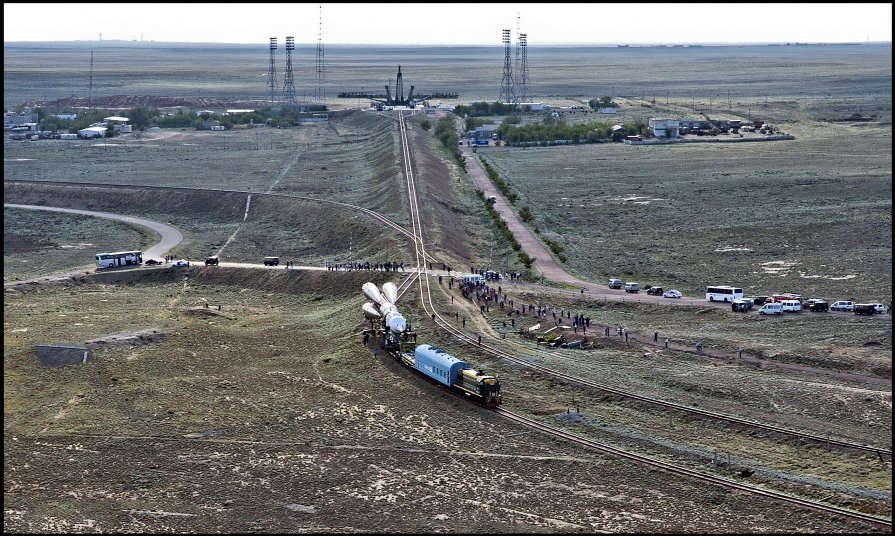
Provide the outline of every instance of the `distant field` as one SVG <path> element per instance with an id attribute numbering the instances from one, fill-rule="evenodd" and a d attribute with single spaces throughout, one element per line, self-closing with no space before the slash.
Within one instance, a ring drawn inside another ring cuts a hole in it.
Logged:
<path id="1" fill-rule="evenodd" d="M 810 98 L 815 102 L 835 102 L 843 117 L 855 113 L 891 116 L 891 79 L 891 45 L 741 46 L 675 48 L 550 47 L 537 45 L 536 36 L 530 35 L 528 51 L 529 73 L 533 99 L 558 104 L 584 104 L 589 98 L 606 95 L 636 99 L 636 105 L 668 99 L 714 115 L 724 114 L 728 104 Z M 93 96 L 124 95 L 160 95 L 197 98 L 267 99 L 265 76 L 269 67 L 268 44 L 245 45 L 110 43 L 4 43 L 4 108 L 9 108 L 24 102 L 87 95 L 90 76 L 90 52 L 94 51 Z M 329 105 L 357 106 L 368 102 L 335 97 L 341 91 L 383 92 L 386 82 L 394 86 L 398 64 L 402 66 L 405 88 L 414 85 L 417 94 L 447 91 L 460 93 L 455 103 L 498 99 L 503 65 L 503 51 L 496 28 L 493 47 L 357 47 L 327 44 L 325 90 Z M 296 93 L 300 99 L 313 93 L 315 51 L 312 46 L 298 45 L 292 59 Z M 280 54 L 278 68 L 282 78 L 284 54 Z M 829 112 L 821 109 L 814 118 L 819 119 Z"/>

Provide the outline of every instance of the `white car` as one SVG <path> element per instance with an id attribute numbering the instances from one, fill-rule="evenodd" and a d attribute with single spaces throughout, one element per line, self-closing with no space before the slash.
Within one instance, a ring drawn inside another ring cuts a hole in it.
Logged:
<path id="1" fill-rule="evenodd" d="M 675 289 L 670 289 L 662 295 L 666 298 L 682 298 L 682 293 L 679 291 Z"/>
<path id="2" fill-rule="evenodd" d="M 190 264 L 188 260 L 181 259 L 172 262 L 171 267 L 186 267 L 190 266 Z"/>
<path id="3" fill-rule="evenodd" d="M 837 311 L 846 311 L 851 312 L 854 308 L 853 301 L 841 300 L 835 302 L 830 306 L 830 310 Z"/>
<path id="4" fill-rule="evenodd" d="M 885 307 L 882 303 L 873 303 L 873 304 L 876 314 L 882 314 L 886 312 L 886 308 Z"/>

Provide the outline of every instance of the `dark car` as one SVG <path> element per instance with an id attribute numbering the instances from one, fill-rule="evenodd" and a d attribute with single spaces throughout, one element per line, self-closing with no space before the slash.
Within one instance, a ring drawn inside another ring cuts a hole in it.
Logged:
<path id="1" fill-rule="evenodd" d="M 264 261 L 263 261 L 265 266 L 277 266 L 279 263 L 279 258 L 277 257 L 264 257 Z"/>
<path id="2" fill-rule="evenodd" d="M 735 300 L 731 303 L 731 307 L 732 311 L 737 312 L 746 312 L 752 309 L 754 303 L 752 299 L 746 298 L 744 299 L 739 299 Z"/>
<path id="3" fill-rule="evenodd" d="M 810 299 L 805 302 L 805 307 L 811 311 L 820 312 L 829 312 L 829 302 L 825 300 L 821 299 Z"/>
<path id="4" fill-rule="evenodd" d="M 854 304 L 853 313 L 856 315 L 872 315 L 876 313 L 875 304 L 869 303 L 867 304 Z"/>
<path id="5" fill-rule="evenodd" d="M 651 295 L 660 296 L 664 294 L 664 292 L 663 287 L 655 286 L 648 288 L 646 292 L 650 296 Z"/>
<path id="6" fill-rule="evenodd" d="M 205 266 L 213 265 L 217 266 L 219 264 L 219 260 L 218 256 L 209 256 L 205 261 Z"/>
<path id="7" fill-rule="evenodd" d="M 161 265 L 162 263 L 162 261 L 157 260 L 153 259 L 149 259 L 143 264 L 148 265 Z"/>
<path id="8" fill-rule="evenodd" d="M 762 305 L 766 303 L 768 299 L 768 296 L 755 296 L 751 298 L 753 301 L 754 305 L 758 306 Z"/>

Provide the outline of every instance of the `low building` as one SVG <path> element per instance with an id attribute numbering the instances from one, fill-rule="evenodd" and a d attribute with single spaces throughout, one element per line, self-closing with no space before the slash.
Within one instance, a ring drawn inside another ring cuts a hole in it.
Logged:
<path id="1" fill-rule="evenodd" d="M 680 121 L 676 119 L 664 118 L 649 118 L 649 127 L 655 137 L 660 138 L 680 138 Z"/>
<path id="2" fill-rule="evenodd" d="M 78 136 L 82 138 L 88 138 L 104 137 L 107 131 L 107 127 L 96 126 L 92 126 L 78 131 Z"/>
<path id="3" fill-rule="evenodd" d="M 125 117 L 115 116 L 105 117 L 104 120 L 107 126 L 111 124 L 114 130 L 119 133 L 132 133 L 132 125 L 129 124 L 129 118 Z"/>
<path id="4" fill-rule="evenodd" d="M 15 126 L 21 126 L 27 123 L 37 123 L 39 120 L 39 116 L 37 113 L 27 112 L 18 113 L 14 112 L 7 112 L 4 116 L 4 129 L 9 129 Z"/>
<path id="5" fill-rule="evenodd" d="M 526 110 L 534 112 L 542 111 L 545 109 L 545 105 L 541 102 L 521 102 L 515 104 L 516 108 L 522 110 Z"/>

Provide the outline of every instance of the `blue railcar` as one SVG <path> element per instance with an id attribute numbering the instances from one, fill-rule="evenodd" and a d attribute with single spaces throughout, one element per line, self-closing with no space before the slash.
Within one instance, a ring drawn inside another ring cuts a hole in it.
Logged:
<path id="1" fill-rule="evenodd" d="M 466 362 L 458 359 L 444 351 L 431 345 L 423 344 L 416 347 L 414 354 L 414 368 L 426 375 L 447 386 L 452 387 L 457 381 L 457 377 L 461 370 L 471 368 Z"/>

